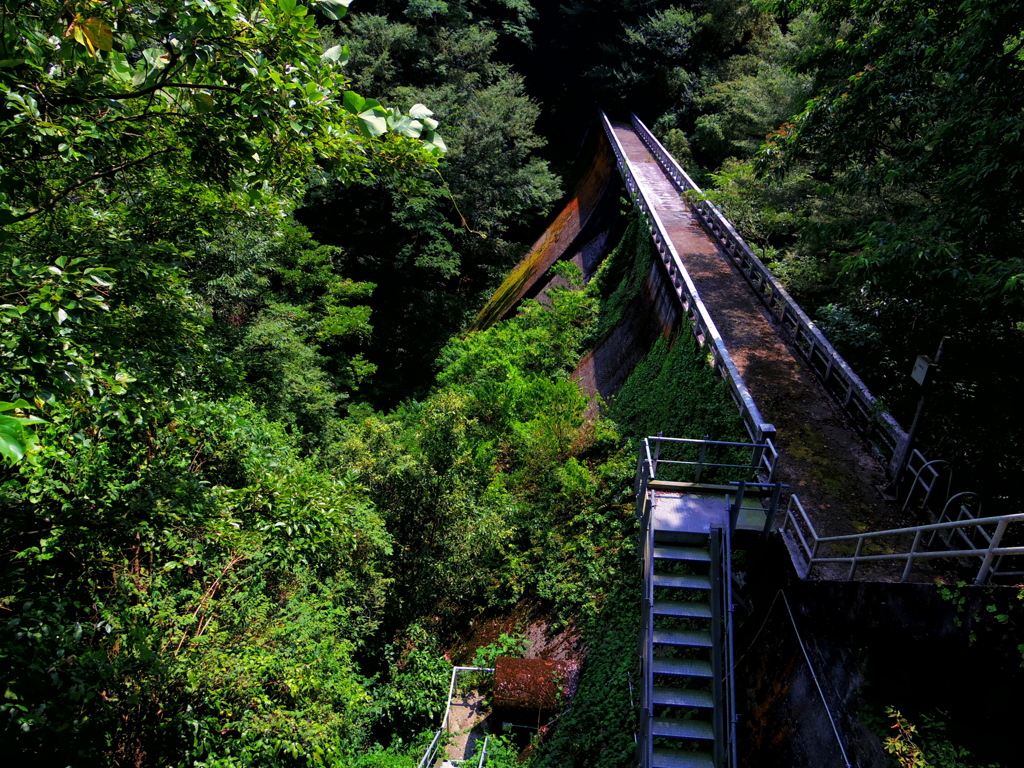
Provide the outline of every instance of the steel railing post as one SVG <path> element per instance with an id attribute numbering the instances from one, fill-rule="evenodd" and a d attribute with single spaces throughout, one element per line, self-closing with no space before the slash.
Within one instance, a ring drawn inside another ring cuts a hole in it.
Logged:
<path id="1" fill-rule="evenodd" d="M 768 511 L 766 515 L 765 525 L 762 534 L 762 539 L 766 539 L 771 530 L 779 505 L 782 489 L 782 483 L 775 483 L 773 486 Z"/>
<path id="2" fill-rule="evenodd" d="M 695 477 L 695 482 L 700 483 L 704 465 L 706 458 L 707 444 L 706 442 L 702 442 L 700 447 Z M 705 441 L 709 439 L 709 435 L 705 435 L 704 439 Z"/>
<path id="3" fill-rule="evenodd" d="M 729 531 L 731 536 L 735 532 L 741 507 L 743 502 L 746 486 L 746 481 L 740 480 L 738 484 L 733 505 L 729 508 Z"/>
<path id="4" fill-rule="evenodd" d="M 858 540 L 857 546 L 852 559 L 847 581 L 851 581 L 853 580 L 859 557 L 860 557 L 865 538 L 861 536 Z"/>
<path id="5" fill-rule="evenodd" d="M 914 556 L 917 551 L 918 546 L 921 540 L 923 531 L 918 529 L 915 535 L 910 552 L 907 557 L 907 562 L 901 579 L 901 583 L 906 583 L 909 579 L 913 564 Z"/>
<path id="6" fill-rule="evenodd" d="M 1005 518 L 999 520 L 996 530 L 991 539 L 987 551 L 975 582 L 978 585 L 985 583 L 991 574 L 992 570 L 992 564 L 995 556 L 995 552 L 999 547 L 1002 538 L 1008 526 L 1009 521 Z"/>

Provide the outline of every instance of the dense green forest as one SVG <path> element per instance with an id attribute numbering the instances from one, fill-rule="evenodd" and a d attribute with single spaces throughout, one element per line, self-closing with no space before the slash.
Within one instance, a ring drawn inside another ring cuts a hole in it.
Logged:
<path id="1" fill-rule="evenodd" d="M 642 116 L 725 209 L 856 368 L 905 423 L 917 395 L 906 381 L 911 359 L 952 337 L 923 438 L 927 451 L 953 461 L 963 483 L 1005 504 L 1021 472 L 1020 350 L 1024 339 L 1024 174 L 1024 6 L 1002 2 L 662 0 L 359 0 L 227 0 L 0 0 L 0 676 L 0 745 L 12 761 L 58 765 L 414 766 L 441 712 L 454 650 L 472 620 L 531 606 L 557 628 L 574 627 L 588 650 L 574 707 L 527 759 L 533 766 L 631 765 L 633 745 L 628 681 L 636 633 L 636 564 L 630 496 L 636 437 L 651 432 L 738 437 L 742 432 L 727 396 L 685 338 L 656 345 L 617 398 L 594 411 L 570 374 L 650 260 L 650 245 L 635 222 L 588 286 L 570 267 L 547 306 L 528 302 L 517 316 L 480 333 L 462 330 L 545 224 L 574 178 L 598 107 Z M 512 765 L 513 750 L 497 746 L 489 765 Z"/>

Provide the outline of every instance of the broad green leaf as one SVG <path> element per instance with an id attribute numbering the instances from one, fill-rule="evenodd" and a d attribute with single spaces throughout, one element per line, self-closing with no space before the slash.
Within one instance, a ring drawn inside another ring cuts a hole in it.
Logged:
<path id="1" fill-rule="evenodd" d="M 343 107 L 352 114 L 358 114 L 364 109 L 365 99 L 352 91 L 346 91 L 343 98 Z"/>
<path id="2" fill-rule="evenodd" d="M 327 60 L 338 63 L 343 63 L 348 60 L 348 51 L 347 46 L 341 45 L 335 45 L 324 52 L 321 58 Z"/>
<path id="3" fill-rule="evenodd" d="M 165 69 L 169 62 L 169 57 L 166 51 L 161 48 L 149 48 L 143 51 L 143 56 L 145 60 L 149 65 L 151 69 L 160 70 Z"/>
<path id="4" fill-rule="evenodd" d="M 428 131 L 421 137 L 423 142 L 430 150 L 436 154 L 443 154 L 448 150 L 443 140 L 440 135 L 433 131 Z"/>
<path id="5" fill-rule="evenodd" d="M 28 402 L 23 399 L 19 399 L 13 402 L 8 402 L 0 401 L 0 412 L 2 412 L 17 409 L 28 409 L 32 407 Z"/>
<path id="6" fill-rule="evenodd" d="M 25 447 L 15 435 L 7 429 L 3 422 L 6 417 L 0 417 L 0 456 L 8 460 L 12 463 L 16 463 L 24 458 L 25 454 Z"/>
<path id="7" fill-rule="evenodd" d="M 131 82 L 133 73 L 133 69 L 123 54 L 119 52 L 112 52 L 110 55 L 110 67 L 112 75 L 117 79 L 126 82 Z"/>
<path id="8" fill-rule="evenodd" d="M 424 105 L 420 103 L 417 103 L 412 106 L 409 111 L 409 116 L 415 119 L 430 118 L 434 113 Z"/>
<path id="9" fill-rule="evenodd" d="M 392 129 L 397 133 L 412 138 L 419 138 L 422 131 L 422 125 L 419 121 L 413 120 L 407 116 L 403 116 L 392 123 Z"/>
<path id="10" fill-rule="evenodd" d="M 203 90 L 193 92 L 192 97 L 197 113 L 204 113 L 212 111 L 216 106 L 213 96 L 209 91 Z"/>
<path id="11" fill-rule="evenodd" d="M 315 5 L 319 11 L 332 20 L 340 20 L 346 15 L 348 6 L 350 5 L 352 0 L 316 0 Z"/>
<path id="12" fill-rule="evenodd" d="M 358 114 L 358 122 L 360 130 L 363 135 L 369 138 L 375 138 L 387 132 L 387 120 L 385 115 L 378 114 L 378 110 L 368 110 Z"/>

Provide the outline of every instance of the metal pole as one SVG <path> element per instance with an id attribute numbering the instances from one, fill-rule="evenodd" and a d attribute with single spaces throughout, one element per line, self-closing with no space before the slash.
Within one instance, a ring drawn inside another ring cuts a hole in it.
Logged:
<path id="1" fill-rule="evenodd" d="M 782 488 L 783 483 L 775 483 L 772 491 L 768 513 L 766 516 L 765 526 L 762 535 L 762 539 L 767 538 L 771 530 L 779 505 Z"/>
<path id="2" fill-rule="evenodd" d="M 907 562 L 901 579 L 901 583 L 906 583 L 909 579 L 913 564 L 914 557 L 921 539 L 923 531 L 919 528 L 915 535 L 910 552 L 907 558 Z"/>
<path id="3" fill-rule="evenodd" d="M 927 386 L 922 386 L 922 392 L 909 433 L 900 453 L 893 474 L 893 479 L 885 491 L 895 499 L 899 496 L 898 486 L 911 454 L 923 415 L 927 390 Z M 945 335 L 941 340 L 933 362 L 936 366 L 940 362 L 945 344 L 949 337 Z"/>
<path id="4" fill-rule="evenodd" d="M 735 532 L 736 527 L 745 492 L 746 485 L 746 481 L 741 480 L 738 484 L 734 503 L 729 511 L 729 530 L 730 534 Z"/>
<path id="5" fill-rule="evenodd" d="M 703 442 L 701 445 L 699 453 L 698 460 L 694 482 L 699 483 L 701 479 L 704 464 L 706 457 L 707 443 Z M 703 439 L 706 441 L 709 439 L 709 435 L 706 434 Z"/>
<path id="6" fill-rule="evenodd" d="M 848 576 L 848 581 L 853 581 L 858 559 L 861 553 L 864 541 L 863 537 L 859 538 L 855 553 L 852 560 Z"/>
<path id="7" fill-rule="evenodd" d="M 993 561 L 995 556 L 995 550 L 999 547 L 1002 537 L 1005 532 L 1009 522 L 1005 518 L 1000 520 L 990 542 L 988 549 L 975 582 L 976 586 L 985 583 L 991 574 Z"/>

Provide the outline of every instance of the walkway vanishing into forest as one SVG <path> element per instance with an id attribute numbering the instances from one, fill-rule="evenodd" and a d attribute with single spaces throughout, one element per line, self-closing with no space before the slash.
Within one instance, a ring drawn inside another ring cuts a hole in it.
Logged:
<path id="1" fill-rule="evenodd" d="M 663 286 L 682 312 L 673 328 L 688 322 L 715 369 L 726 380 L 751 438 L 750 457 L 737 465 L 734 445 L 659 435 L 642 441 L 636 479 L 642 573 L 638 763 L 641 768 L 738 768 L 731 554 L 733 535 L 772 530 L 782 490 L 779 481 L 789 485 L 789 501 L 780 528 L 800 575 L 833 578 L 909 581 L 915 566 L 929 577 L 932 564 L 974 559 L 979 584 L 999 573 L 1004 559 L 1019 560 L 1024 548 L 1001 545 L 1009 524 L 1024 523 L 1024 514 L 985 519 L 973 515 L 956 494 L 946 501 L 936 523 L 921 525 L 909 518 L 916 489 L 923 488 L 922 512 L 938 482 L 940 461 L 929 462 L 918 452 L 906 503 L 898 508 L 882 491 L 889 477 L 876 457 L 893 454 L 889 469 L 902 466 L 910 439 L 893 419 L 879 409 L 873 396 L 717 209 L 705 201 L 685 199 L 698 188 L 635 116 L 629 126 L 601 117 L 628 191 L 648 224 L 659 257 Z M 707 452 L 725 448 L 733 453 L 709 464 Z M 753 507 L 743 504 L 746 490 L 761 498 Z M 859 418 L 860 435 L 850 422 Z"/>
<path id="2" fill-rule="evenodd" d="M 900 518 L 899 507 L 885 499 L 880 491 L 887 479 L 869 447 L 837 409 L 827 392 L 784 340 L 740 272 L 701 226 L 701 222 L 632 125 L 610 123 L 611 130 L 643 193 L 656 212 L 746 385 L 766 421 L 776 426 L 774 441 L 780 456 L 774 479 L 789 484 L 789 492 L 797 494 L 820 535 L 826 536 L 897 527 L 909 521 Z"/>
<path id="3" fill-rule="evenodd" d="M 720 212 L 705 199 L 691 179 L 634 115 L 630 124 L 612 123 L 602 114 L 602 121 L 626 186 L 649 225 L 667 284 L 717 371 L 726 379 L 752 439 L 774 457 L 762 482 L 784 482 L 788 487 L 787 511 L 778 526 L 801 576 L 889 581 L 913 579 L 930 581 L 946 571 L 972 570 L 975 582 L 1024 577 L 1023 546 L 1024 514 L 983 517 L 980 496 L 972 492 L 952 493 L 947 464 L 910 449 L 910 438 L 881 405 Z M 882 490 L 903 465 L 907 469 L 893 499 Z M 772 527 L 778 493 L 774 491 L 766 531 Z"/>

